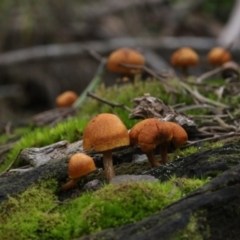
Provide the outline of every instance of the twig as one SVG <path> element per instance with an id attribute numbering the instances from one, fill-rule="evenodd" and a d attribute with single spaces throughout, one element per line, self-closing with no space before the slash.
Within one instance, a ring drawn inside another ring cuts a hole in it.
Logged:
<path id="1" fill-rule="evenodd" d="M 229 125 L 224 122 L 219 116 L 215 116 L 213 119 L 217 121 L 221 127 L 227 130 L 231 130 L 236 131 L 236 127 L 234 126 Z"/>
<path id="2" fill-rule="evenodd" d="M 110 106 L 113 107 L 117 107 L 124 108 L 122 109 L 129 111 L 127 112 L 131 112 L 131 109 L 124 105 L 125 104 L 114 103 L 109 101 L 94 94 L 89 92 L 87 92 L 87 96 L 91 97 Z"/>
<path id="3" fill-rule="evenodd" d="M 183 106 L 185 107 L 177 108 L 176 111 L 178 112 L 182 112 L 190 110 L 202 108 L 207 108 L 214 109 L 216 108 L 211 105 L 203 104 L 197 104 L 198 105 Z"/>
<path id="4" fill-rule="evenodd" d="M 217 67 L 219 68 L 216 68 L 210 71 L 206 72 L 196 79 L 196 83 L 201 83 L 206 79 L 222 71 L 222 67 Z"/>
<path id="5" fill-rule="evenodd" d="M 120 63 L 119 65 L 120 65 L 126 68 L 130 68 L 141 69 L 148 73 L 152 76 L 158 80 L 160 80 L 163 85 L 164 85 L 165 89 L 172 92 L 176 92 L 174 88 L 166 81 L 162 78 L 154 71 L 146 66 L 136 65 Z"/>
<path id="6" fill-rule="evenodd" d="M 100 62 L 102 61 L 106 61 L 106 59 L 105 59 L 99 54 L 95 51 L 93 50 L 89 50 L 89 54 L 94 58 Z"/>
<path id="7" fill-rule="evenodd" d="M 240 133 L 236 133 L 230 132 L 232 133 L 228 133 L 226 134 L 220 135 L 213 137 L 203 139 L 191 142 L 190 143 L 185 145 L 184 148 L 187 147 L 195 145 L 202 142 L 211 141 L 217 140 L 224 139 L 236 136 L 240 136 Z"/>
<path id="8" fill-rule="evenodd" d="M 185 83 L 181 81 L 179 81 L 179 82 L 183 88 L 185 88 L 194 98 L 203 103 L 207 103 L 217 107 L 225 108 L 229 108 L 230 107 L 226 105 L 219 102 L 217 102 L 208 98 L 205 97 L 199 93 L 196 87 L 195 86 L 192 90 L 190 86 Z"/>

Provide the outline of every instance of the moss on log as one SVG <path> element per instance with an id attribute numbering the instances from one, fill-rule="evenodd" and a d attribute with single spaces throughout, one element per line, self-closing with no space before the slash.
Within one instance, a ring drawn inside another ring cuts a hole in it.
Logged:
<path id="1" fill-rule="evenodd" d="M 238 239 L 240 232 L 239 224 L 240 220 L 240 147 L 238 142 L 227 144 L 222 147 L 196 153 L 183 158 L 179 158 L 166 165 L 151 169 L 150 164 L 146 161 L 138 163 L 129 162 L 134 151 L 127 149 L 114 154 L 114 159 L 116 174 L 148 174 L 157 178 L 161 181 L 165 181 L 174 175 L 178 177 L 213 177 L 209 183 L 156 214 L 138 222 L 129 224 L 116 229 L 108 229 L 93 235 L 86 236 L 80 239 L 150 239 L 234 239 Z M 55 159 L 33 169 L 23 173 L 10 173 L 0 176 L 0 202 L 4 201 L 8 196 L 15 195 L 22 192 L 31 185 L 44 179 L 55 178 L 60 182 L 66 180 L 67 176 L 67 171 L 68 157 L 59 159 Z M 88 175 L 86 180 L 97 179 L 104 180 L 104 173 L 102 171 Z M 98 154 L 93 157 L 97 166 L 101 166 L 102 157 Z M 35 154 L 42 154 L 41 149 Z"/>
<path id="2" fill-rule="evenodd" d="M 143 240 L 148 239 L 154 240 L 165 239 L 200 239 L 239 239 L 240 230 L 239 226 L 240 218 L 240 164 L 239 164 L 215 178 L 206 185 L 171 205 L 166 208 L 162 211 L 141 221 L 123 226 L 115 229 L 108 229 L 99 233 L 79 238 L 79 240 L 91 240 L 100 239 L 108 240 L 112 239 L 116 240 L 133 239 Z"/>

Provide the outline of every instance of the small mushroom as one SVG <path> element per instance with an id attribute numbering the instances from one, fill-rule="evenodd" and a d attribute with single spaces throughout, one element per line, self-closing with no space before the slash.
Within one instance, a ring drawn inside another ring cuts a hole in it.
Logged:
<path id="1" fill-rule="evenodd" d="M 217 66 L 220 66 L 226 62 L 230 61 L 232 58 L 231 53 L 222 47 L 216 47 L 212 49 L 211 49 L 208 54 L 207 57 L 209 64 Z"/>
<path id="2" fill-rule="evenodd" d="M 107 180 L 109 180 L 115 176 L 112 159 L 112 150 L 116 148 L 129 145 L 129 137 L 127 129 L 119 117 L 113 114 L 107 113 L 103 113 L 98 115 L 89 122 L 84 130 L 83 135 L 83 150 L 89 151 L 93 149 L 98 152 L 103 152 L 103 161 L 104 169 L 106 176 Z"/>
<path id="3" fill-rule="evenodd" d="M 92 172 L 96 170 L 96 167 L 94 162 L 92 158 L 89 156 L 85 154 L 81 153 L 75 153 L 70 159 L 68 165 L 68 173 L 69 177 L 71 180 L 62 186 L 62 190 L 67 190 L 71 188 L 76 184 L 79 179 L 79 178 Z"/>
<path id="4" fill-rule="evenodd" d="M 141 149 L 147 156 L 150 163 L 152 167 L 160 166 L 160 164 L 158 160 L 157 160 L 155 156 L 154 151 L 159 144 L 160 148 L 160 152 L 163 164 L 167 162 L 167 147 L 172 138 L 172 133 L 171 128 L 162 121 L 158 119 L 153 118 L 149 118 L 144 120 L 143 120 L 134 125 L 129 134 L 130 140 L 130 144 L 133 145 L 139 144 L 139 145 Z"/>
<path id="5" fill-rule="evenodd" d="M 171 64 L 176 67 L 181 67 L 182 69 L 183 74 L 185 77 L 188 76 L 188 69 L 190 66 L 194 66 L 198 64 L 199 62 L 199 57 L 197 53 L 191 48 L 187 47 L 183 47 L 174 52 L 171 57 Z"/>
<path id="6" fill-rule="evenodd" d="M 127 48 L 119 48 L 111 53 L 108 58 L 107 61 L 107 68 L 108 70 L 113 72 L 122 74 L 126 75 L 130 75 L 139 73 L 143 70 L 139 68 L 129 68 L 119 65 L 121 64 L 125 64 L 142 66 L 145 65 L 145 59 L 143 55 L 139 52 L 133 49 Z"/>
<path id="7" fill-rule="evenodd" d="M 59 95 L 56 99 L 56 103 L 57 107 L 68 107 L 72 106 L 73 103 L 77 100 L 78 96 L 75 92 L 71 91 L 65 91 L 65 92 Z"/>
<path id="8" fill-rule="evenodd" d="M 229 61 L 227 62 L 222 65 L 222 69 L 221 74 L 224 79 L 233 79 L 238 80 L 239 78 L 239 67 L 237 63 L 233 61 Z"/>

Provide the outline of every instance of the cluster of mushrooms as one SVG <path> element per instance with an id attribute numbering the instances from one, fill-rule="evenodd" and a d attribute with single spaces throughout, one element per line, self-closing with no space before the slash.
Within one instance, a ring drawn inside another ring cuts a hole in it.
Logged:
<path id="1" fill-rule="evenodd" d="M 149 118 L 141 121 L 136 124 L 128 131 L 126 127 L 118 116 L 108 113 L 103 113 L 98 115 L 89 122 L 84 131 L 83 136 L 83 149 L 88 152 L 92 150 L 103 153 L 103 164 L 106 178 L 109 182 L 115 175 L 112 158 L 112 151 L 117 148 L 130 145 L 133 146 L 138 145 L 146 155 L 152 167 L 160 166 L 160 162 L 155 157 L 154 151 L 158 147 L 160 147 L 161 162 L 165 165 L 168 161 L 167 149 L 171 143 L 178 149 L 188 141 L 188 136 L 185 130 L 179 125 L 173 122 L 166 122 L 153 118 Z M 133 49 L 127 48 L 119 48 L 111 53 L 108 58 L 106 66 L 109 71 L 121 74 L 125 76 L 131 76 L 142 72 L 145 65 L 145 58 L 141 53 Z M 89 156 L 83 153 L 76 153 L 70 158 L 68 170 L 70 181 L 62 186 L 63 190 L 69 189 L 75 185 L 79 178 L 96 170 L 94 160 Z M 199 55 L 191 48 L 185 47 L 179 49 L 172 54 L 171 59 L 171 63 L 174 67 L 178 67 L 182 68 L 184 77 L 188 75 L 188 67 L 199 64 Z M 209 64 L 217 66 L 224 66 L 226 63 L 226 70 L 230 65 L 230 69 L 235 67 L 238 73 L 238 66 L 232 61 L 232 57 L 229 51 L 221 47 L 215 47 L 208 53 L 207 57 Z M 78 98 L 77 94 L 71 91 L 67 91 L 60 95 L 56 100 L 57 107 L 70 107 Z"/>
<path id="2" fill-rule="evenodd" d="M 108 58 L 106 66 L 109 71 L 116 73 L 121 74 L 128 77 L 142 72 L 145 65 L 145 59 L 143 55 L 138 51 L 130 48 L 123 47 L 116 50 L 111 53 Z M 239 75 L 239 68 L 237 64 L 232 60 L 232 56 L 230 52 L 224 48 L 219 46 L 210 50 L 207 56 L 207 60 L 210 65 L 215 66 L 221 66 L 223 69 L 222 74 L 224 78 L 226 78 L 233 73 Z M 188 76 L 188 71 L 189 67 L 199 65 L 199 56 L 195 50 L 191 48 L 187 47 L 182 47 L 174 52 L 171 57 L 170 61 L 172 66 L 181 68 L 184 76 Z M 78 96 L 75 92 L 71 91 L 66 91 L 58 96 L 56 99 L 56 107 L 70 107 L 77 100 Z"/>
<path id="3" fill-rule="evenodd" d="M 185 130 L 179 125 L 173 122 L 165 122 L 155 118 L 149 118 L 136 123 L 129 132 L 126 127 L 117 115 L 109 113 L 102 113 L 93 118 L 87 125 L 83 133 L 83 149 L 88 152 L 92 150 L 103 154 L 103 163 L 105 175 L 108 181 L 114 177 L 115 175 L 112 158 L 112 151 L 117 148 L 131 145 L 132 146 L 139 145 L 141 149 L 146 155 L 152 167 L 160 166 L 160 162 L 156 159 L 154 151 L 158 145 L 160 147 L 160 151 L 162 163 L 167 164 L 168 160 L 167 152 L 168 146 L 172 143 L 177 149 L 187 142 L 188 136 Z M 70 181 L 61 187 L 63 190 L 67 190 L 75 185 L 80 177 L 94 171 L 96 168 L 94 161 L 91 157 L 83 153 L 75 153 L 70 159 L 68 167 L 68 170 Z"/>

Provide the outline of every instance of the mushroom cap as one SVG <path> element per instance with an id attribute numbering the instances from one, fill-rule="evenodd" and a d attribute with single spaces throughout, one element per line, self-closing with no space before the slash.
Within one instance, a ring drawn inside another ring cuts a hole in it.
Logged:
<path id="1" fill-rule="evenodd" d="M 125 146 L 129 145 L 130 141 L 129 140 L 128 130 L 119 117 L 113 114 L 109 113 L 102 113 L 93 118 L 87 125 L 83 133 L 83 148 L 88 151 L 92 149 L 101 152 L 113 149 L 118 147 Z"/>
<path id="2" fill-rule="evenodd" d="M 65 92 L 59 95 L 56 99 L 56 103 L 57 107 L 69 107 L 75 102 L 78 97 L 78 96 L 75 92 L 71 91 L 65 91 Z"/>
<path id="3" fill-rule="evenodd" d="M 173 122 L 165 122 L 166 126 L 167 124 L 171 129 L 172 133 L 172 137 L 171 141 L 176 148 L 178 148 L 185 144 L 188 140 L 188 136 L 186 131 L 178 124 Z"/>
<path id="4" fill-rule="evenodd" d="M 148 152 L 154 150 L 156 147 L 158 145 L 169 142 L 172 138 L 172 133 L 171 128 L 162 121 L 158 119 L 153 118 L 149 118 L 144 120 L 143 120 L 134 125 L 129 134 L 130 139 L 130 143 L 133 145 L 139 144 L 142 151 L 144 152 Z"/>
<path id="5" fill-rule="evenodd" d="M 240 71 L 239 66 L 236 62 L 232 61 L 227 61 L 229 62 L 225 62 L 222 66 L 222 70 L 221 74 L 224 79 L 231 78 L 239 78 L 239 73 L 240 75 L 239 69 Z"/>
<path id="6" fill-rule="evenodd" d="M 95 164 L 92 158 L 89 156 L 83 153 L 77 153 L 73 155 L 72 156 L 69 161 L 68 168 L 68 172 L 69 178 L 74 178 L 72 179 L 78 178 L 82 176 L 86 175 L 91 172 L 95 170 L 96 168 Z"/>
<path id="7" fill-rule="evenodd" d="M 208 54 L 207 57 L 209 63 L 213 65 L 219 65 L 219 66 L 226 62 L 230 61 L 232 58 L 230 52 L 225 49 L 221 47 L 216 47 L 212 49 L 211 49 Z"/>
<path id="8" fill-rule="evenodd" d="M 145 65 L 145 59 L 141 53 L 133 49 L 127 48 L 119 48 L 111 53 L 108 58 L 107 63 L 107 69 L 110 71 L 123 74 L 133 74 L 141 72 L 141 69 L 133 68 L 134 69 L 124 67 L 119 65 L 121 63 L 135 65 L 141 65 L 139 66 Z"/>
<path id="9" fill-rule="evenodd" d="M 171 63 L 173 66 L 180 67 L 194 66 L 198 64 L 199 62 L 199 58 L 198 54 L 191 48 L 185 47 L 183 48 L 181 48 L 174 52 L 171 57 Z"/>

